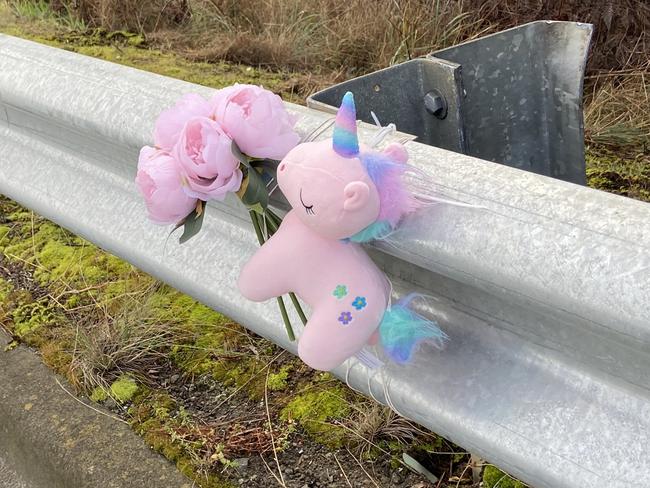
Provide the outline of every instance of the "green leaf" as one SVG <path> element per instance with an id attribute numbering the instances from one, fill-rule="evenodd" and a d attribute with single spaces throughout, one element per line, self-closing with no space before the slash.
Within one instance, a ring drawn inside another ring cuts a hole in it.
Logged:
<path id="1" fill-rule="evenodd" d="M 198 233 L 201 229 L 205 213 L 205 202 L 199 201 L 196 208 L 188 215 L 180 225 L 183 226 L 183 233 L 179 239 L 179 243 L 183 244 Z"/>
<path id="2" fill-rule="evenodd" d="M 246 167 L 249 168 L 251 167 L 251 163 L 250 158 L 249 158 L 245 155 L 243 153 L 235 142 L 234 139 L 231 144 L 231 151 L 235 158 L 242 164 Z"/>
<path id="3" fill-rule="evenodd" d="M 406 465 L 414 471 L 424 476 L 432 483 L 438 483 L 438 478 L 426 468 L 415 459 L 406 453 L 403 453 L 403 460 Z"/>
<path id="4" fill-rule="evenodd" d="M 241 200 L 247 207 L 261 214 L 267 208 L 269 200 L 268 190 L 262 177 L 258 171 L 253 168 L 250 168 L 239 192 L 237 193 Z"/>

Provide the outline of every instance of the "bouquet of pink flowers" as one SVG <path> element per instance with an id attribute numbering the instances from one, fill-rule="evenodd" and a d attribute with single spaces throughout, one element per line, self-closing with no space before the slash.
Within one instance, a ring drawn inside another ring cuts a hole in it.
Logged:
<path id="1" fill-rule="evenodd" d="M 162 112 L 155 123 L 154 147 L 146 146 L 141 149 L 135 181 L 144 198 L 151 221 L 162 225 L 175 224 L 174 230 L 183 226 L 180 242 L 184 243 L 200 230 L 205 212 L 205 203 L 210 200 L 223 200 L 228 193 L 235 193 L 247 207 L 260 245 L 274 233 L 282 220 L 268 207 L 269 195 L 268 187 L 273 183 L 278 163 L 301 139 L 294 129 L 297 118 L 287 112 L 280 97 L 258 86 L 237 84 L 220 90 L 209 101 L 196 94 L 188 94 L 181 98 L 174 107 Z M 295 339 L 282 297 L 277 298 L 290 340 Z M 306 319 L 295 294 L 289 296 L 304 324 Z"/>

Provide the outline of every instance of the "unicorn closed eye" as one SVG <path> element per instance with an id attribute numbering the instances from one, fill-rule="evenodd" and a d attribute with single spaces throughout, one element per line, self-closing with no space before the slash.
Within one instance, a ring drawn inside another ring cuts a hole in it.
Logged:
<path id="1" fill-rule="evenodd" d="M 365 345 L 379 342 L 389 356 L 399 364 L 408 361 L 416 345 L 423 340 L 430 340 L 439 345 L 446 340 L 446 335 L 434 323 L 409 310 L 410 296 L 390 307 L 391 284 L 358 243 L 384 237 L 396 227 L 403 216 L 417 209 L 419 205 L 403 180 L 408 155 L 403 145 L 394 143 L 381 152 L 359 143 L 356 128 L 356 113 L 352 93 L 348 92 L 344 97 L 336 118 L 333 139 L 302 143 L 289 152 L 278 166 L 277 179 L 279 186 L 292 208 L 277 231 L 259 250 L 243 268 L 238 283 L 241 293 L 250 300 L 261 301 L 293 292 L 312 307 L 312 314 L 298 342 L 298 352 L 301 359 L 315 369 L 328 371 L 342 364 L 347 358 L 356 355 L 367 364 L 372 362 L 363 350 Z"/>

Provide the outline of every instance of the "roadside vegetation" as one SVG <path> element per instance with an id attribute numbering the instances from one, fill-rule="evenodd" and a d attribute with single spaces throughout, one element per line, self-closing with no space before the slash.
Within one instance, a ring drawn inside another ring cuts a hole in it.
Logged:
<path id="1" fill-rule="evenodd" d="M 292 356 L 212 310 L 11 201 L 0 197 L 0 323 L 17 341 L 38 349 L 44 361 L 76 387 L 77 391 L 129 422 L 144 439 L 202 487 L 247 486 L 355 486 L 455 487 L 475 485 L 504 488 L 525 486 L 434 434 L 355 393 L 329 375 L 312 371 Z M 650 7 L 642 1 L 604 2 L 594 0 L 557 2 L 376 0 L 372 9 L 382 15 L 368 15 L 368 2 L 357 0 L 155 0 L 144 2 L 133 0 L 0 0 L 0 32 L 217 88 L 238 82 L 261 84 L 298 103 L 316 89 L 459 42 L 539 18 L 589 21 L 598 27 L 585 81 L 585 113 L 588 177 L 590 186 L 650 202 L 650 114 L 648 92 L 650 40 Z M 407 469 L 408 455 L 442 480 L 435 484 Z"/>

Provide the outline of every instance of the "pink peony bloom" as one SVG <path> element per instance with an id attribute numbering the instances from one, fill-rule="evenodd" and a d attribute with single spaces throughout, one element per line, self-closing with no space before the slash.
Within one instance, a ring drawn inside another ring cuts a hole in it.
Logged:
<path id="1" fill-rule="evenodd" d="M 154 222 L 161 225 L 177 223 L 190 214 L 197 204 L 197 199 L 187 196 L 181 185 L 180 166 L 168 153 L 146 146 L 141 149 L 139 158 L 137 175 L 135 181 L 138 188 L 144 198 L 150 219 Z"/>
<path id="2" fill-rule="evenodd" d="M 222 200 L 228 192 L 236 192 L 240 187 L 242 180 L 242 173 L 239 167 L 239 161 L 233 156 L 231 148 L 232 140 L 214 120 L 204 117 L 195 117 L 188 120 L 182 130 L 178 141 L 171 152 L 180 165 L 184 188 L 187 195 L 204 200 L 215 199 Z"/>
<path id="3" fill-rule="evenodd" d="M 214 110 L 214 117 L 238 145 L 242 152 L 251 157 L 281 160 L 290 150 L 298 144 L 300 138 L 293 128 L 298 118 L 289 114 L 279 96 L 259 86 L 240 84 L 236 84 L 218 91 L 210 101 Z"/>
<path id="4" fill-rule="evenodd" d="M 170 151 L 176 143 L 185 124 L 189 119 L 198 116 L 209 117 L 212 107 L 204 98 L 197 94 L 190 93 L 185 95 L 177 102 L 175 106 L 162 112 L 156 121 L 154 132 L 154 142 L 157 147 L 165 150 Z"/>

